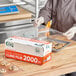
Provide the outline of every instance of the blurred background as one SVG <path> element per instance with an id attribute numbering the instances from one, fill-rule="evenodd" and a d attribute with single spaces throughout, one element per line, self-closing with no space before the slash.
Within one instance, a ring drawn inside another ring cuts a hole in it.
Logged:
<path id="1" fill-rule="evenodd" d="M 14 3 L 19 3 L 24 2 L 24 3 L 19 5 L 20 7 L 31 12 L 33 15 L 32 19 L 27 19 L 25 21 L 25 19 L 23 20 L 19 20 L 15 21 L 17 20 L 13 21 L 5 22 L 0 22 L 0 43 L 4 43 L 5 39 L 6 39 L 11 36 L 15 36 L 13 35 L 18 36 L 23 36 L 32 38 L 32 37 L 36 36 L 37 31 L 36 27 L 35 29 L 31 23 L 31 22 L 33 18 L 34 19 L 37 13 L 37 16 L 39 11 L 42 7 L 44 7 L 45 4 L 47 0 L 0 0 L 0 6 L 1 8 L 4 4 L 4 6 L 9 6 Z M 38 1 L 38 5 L 37 2 L 36 1 Z"/>

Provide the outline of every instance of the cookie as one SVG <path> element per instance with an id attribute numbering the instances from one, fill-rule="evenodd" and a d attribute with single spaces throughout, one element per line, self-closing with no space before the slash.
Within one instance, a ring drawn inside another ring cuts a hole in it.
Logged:
<path id="1" fill-rule="evenodd" d="M 4 59 L 1 63 L 1 65 L 6 66 L 10 65 L 10 63 L 9 63 L 5 60 Z"/>
<path id="2" fill-rule="evenodd" d="M 0 69 L 0 73 L 6 73 L 6 69 L 2 69 L 4 68 Z"/>
<path id="3" fill-rule="evenodd" d="M 9 70 L 12 71 L 18 71 L 19 69 L 17 66 L 13 65 L 9 67 Z"/>

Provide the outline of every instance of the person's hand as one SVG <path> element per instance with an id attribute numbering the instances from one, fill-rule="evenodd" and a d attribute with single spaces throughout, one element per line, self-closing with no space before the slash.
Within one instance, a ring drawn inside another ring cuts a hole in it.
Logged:
<path id="1" fill-rule="evenodd" d="M 68 39 L 72 39 L 76 33 L 76 26 L 75 26 L 70 29 L 65 33 L 62 34 L 68 38 Z"/>
<path id="2" fill-rule="evenodd" d="M 39 27 L 43 22 L 44 24 L 44 17 L 40 17 L 36 19 L 35 18 L 34 25 L 35 26 Z"/>

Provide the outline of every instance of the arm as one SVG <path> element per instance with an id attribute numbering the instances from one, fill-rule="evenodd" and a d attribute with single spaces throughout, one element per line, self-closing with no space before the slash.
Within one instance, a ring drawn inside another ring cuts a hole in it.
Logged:
<path id="1" fill-rule="evenodd" d="M 44 21 L 46 25 L 47 23 L 47 22 L 51 20 L 51 16 L 52 6 L 52 0 L 48 0 L 45 6 L 45 7 L 42 8 L 39 13 L 39 17 L 44 17 Z"/>

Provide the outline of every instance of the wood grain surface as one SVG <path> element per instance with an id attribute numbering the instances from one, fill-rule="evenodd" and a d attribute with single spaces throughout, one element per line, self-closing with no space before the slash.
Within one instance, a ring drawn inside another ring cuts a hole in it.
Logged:
<path id="1" fill-rule="evenodd" d="M 22 8 L 18 6 L 19 11 L 20 12 L 16 14 L 6 15 L 0 16 L 0 22 L 5 22 L 10 21 L 23 19 L 27 19 L 32 17 L 32 13 L 28 12 L 30 11 L 25 10 Z"/>
<path id="2" fill-rule="evenodd" d="M 51 61 L 46 63 L 46 64 L 39 66 L 41 65 L 37 65 L 29 63 L 16 60 L 10 59 L 7 58 L 8 61 L 20 67 L 23 71 L 11 74 L 3 75 L 6 76 L 57 76 L 68 73 L 73 72 L 75 72 L 76 70 L 76 42 L 74 41 L 68 40 L 64 37 L 58 36 L 52 36 L 53 38 L 61 40 L 69 41 L 72 43 L 66 47 L 62 50 L 61 51 L 52 53 L 52 60 Z M 4 51 L 4 44 L 1 44 L 0 47 L 0 52 L 3 53 Z"/>

